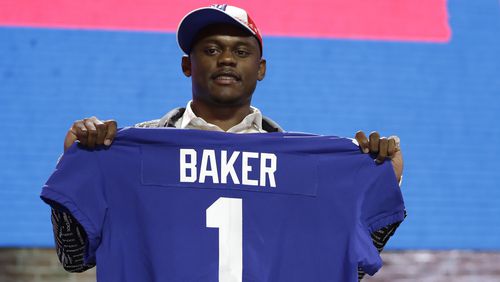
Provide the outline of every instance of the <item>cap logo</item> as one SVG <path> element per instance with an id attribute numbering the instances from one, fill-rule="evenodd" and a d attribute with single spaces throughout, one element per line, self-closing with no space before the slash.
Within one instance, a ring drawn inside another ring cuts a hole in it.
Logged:
<path id="1" fill-rule="evenodd" d="M 210 5 L 213 7 L 219 9 L 223 11 L 225 11 L 227 6 L 229 5 L 225 4 L 212 4 L 214 5 Z"/>

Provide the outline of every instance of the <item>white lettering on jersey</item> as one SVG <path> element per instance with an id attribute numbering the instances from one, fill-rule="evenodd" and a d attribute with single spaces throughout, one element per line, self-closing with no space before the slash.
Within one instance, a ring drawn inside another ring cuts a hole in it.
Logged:
<path id="1" fill-rule="evenodd" d="M 191 183 L 196 181 L 197 179 L 196 161 L 197 153 L 194 149 L 181 149 L 180 152 L 180 182 L 189 182 Z M 187 161 L 187 156 L 191 157 L 190 158 L 190 162 Z M 189 171 L 190 176 L 187 176 L 188 172 Z"/>
<path id="2" fill-rule="evenodd" d="M 276 183 L 275 179 L 274 174 L 276 171 L 277 163 L 277 159 L 275 154 L 265 153 L 261 153 L 260 164 L 260 186 L 266 186 L 266 173 L 268 177 L 270 184 L 271 187 L 276 187 Z M 268 167 L 267 164 L 268 159 L 270 161 L 270 165 Z"/>
<path id="3" fill-rule="evenodd" d="M 238 177 L 234 168 L 234 164 L 238 157 L 240 153 L 240 152 L 236 151 L 231 154 L 231 156 L 229 160 L 227 160 L 227 151 L 223 150 L 221 152 L 221 183 L 226 184 L 227 184 L 227 176 L 229 173 L 234 184 L 240 184 Z"/>
<path id="4" fill-rule="evenodd" d="M 198 152 L 194 149 L 180 149 L 180 182 L 191 183 L 197 182 L 202 183 L 210 182 L 216 184 L 227 184 L 229 175 L 233 184 L 239 184 L 266 187 L 269 180 L 269 187 L 276 187 L 276 183 L 275 174 L 277 170 L 277 158 L 275 154 L 269 153 L 249 152 L 233 151 L 228 159 L 228 152 L 224 150 L 219 151 L 208 149 L 201 150 L 201 163 L 199 167 L 197 161 Z M 251 179 L 250 174 L 254 170 L 260 179 Z M 241 162 L 241 171 L 237 171 L 234 166 L 236 162 Z M 252 166 L 251 158 L 259 161 L 254 161 Z"/>
<path id="5" fill-rule="evenodd" d="M 216 161 L 215 152 L 214 150 L 203 150 L 202 158 L 199 176 L 199 183 L 205 183 L 205 179 L 207 176 L 212 177 L 212 182 L 215 183 L 219 183 L 219 179 L 218 177 Z M 209 164 L 210 168 L 207 168 Z"/>
<path id="6" fill-rule="evenodd" d="M 242 184 L 247 185 L 256 186 L 260 184 L 257 180 L 249 179 L 249 175 L 247 174 L 252 171 L 252 167 L 249 164 L 249 159 L 252 158 L 256 159 L 259 158 L 259 154 L 255 152 L 242 152 Z"/>

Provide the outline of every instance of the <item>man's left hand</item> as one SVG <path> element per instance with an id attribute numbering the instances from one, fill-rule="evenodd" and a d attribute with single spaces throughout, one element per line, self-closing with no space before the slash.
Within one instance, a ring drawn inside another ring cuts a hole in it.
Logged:
<path id="1" fill-rule="evenodd" d="M 384 137 L 380 137 L 380 135 L 378 132 L 374 131 L 370 133 L 369 138 L 367 138 L 363 131 L 358 131 L 355 136 L 360 148 L 363 153 L 368 153 L 372 154 L 377 157 L 374 160 L 378 163 L 383 163 L 387 158 L 391 160 L 395 174 L 399 183 L 401 179 L 403 168 L 403 159 L 402 154 L 400 149 L 399 138 L 396 136 L 392 136 L 388 138 Z"/>

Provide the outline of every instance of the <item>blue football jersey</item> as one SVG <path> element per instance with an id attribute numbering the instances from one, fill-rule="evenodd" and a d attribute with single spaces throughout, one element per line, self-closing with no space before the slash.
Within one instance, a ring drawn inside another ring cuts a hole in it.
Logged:
<path id="1" fill-rule="evenodd" d="M 381 267 L 382 262 L 370 236 L 371 232 L 389 224 L 403 220 L 404 206 L 401 193 L 390 162 L 378 165 L 349 139 L 327 136 L 288 133 L 242 134 L 161 128 L 150 129 L 128 128 L 120 131 L 111 147 L 89 151 L 74 144 L 63 156 L 41 192 L 42 199 L 53 207 L 70 212 L 84 228 L 88 236 L 88 245 L 85 262 L 96 262 L 98 281 L 303 281 L 357 281 L 358 266 L 371 275 Z"/>

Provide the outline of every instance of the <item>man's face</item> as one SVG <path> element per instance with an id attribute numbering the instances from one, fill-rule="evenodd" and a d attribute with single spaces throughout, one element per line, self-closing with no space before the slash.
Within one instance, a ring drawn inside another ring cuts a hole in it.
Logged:
<path id="1" fill-rule="evenodd" d="M 212 25 L 202 30 L 198 35 L 193 46 L 189 57 L 184 57 L 182 64 L 184 75 L 192 77 L 192 84 L 193 100 L 211 106 L 238 106 L 250 104 L 252 95 L 256 87 L 256 83 L 264 78 L 265 72 L 265 60 L 261 59 L 260 48 L 257 39 L 240 28 L 229 25 Z"/>

